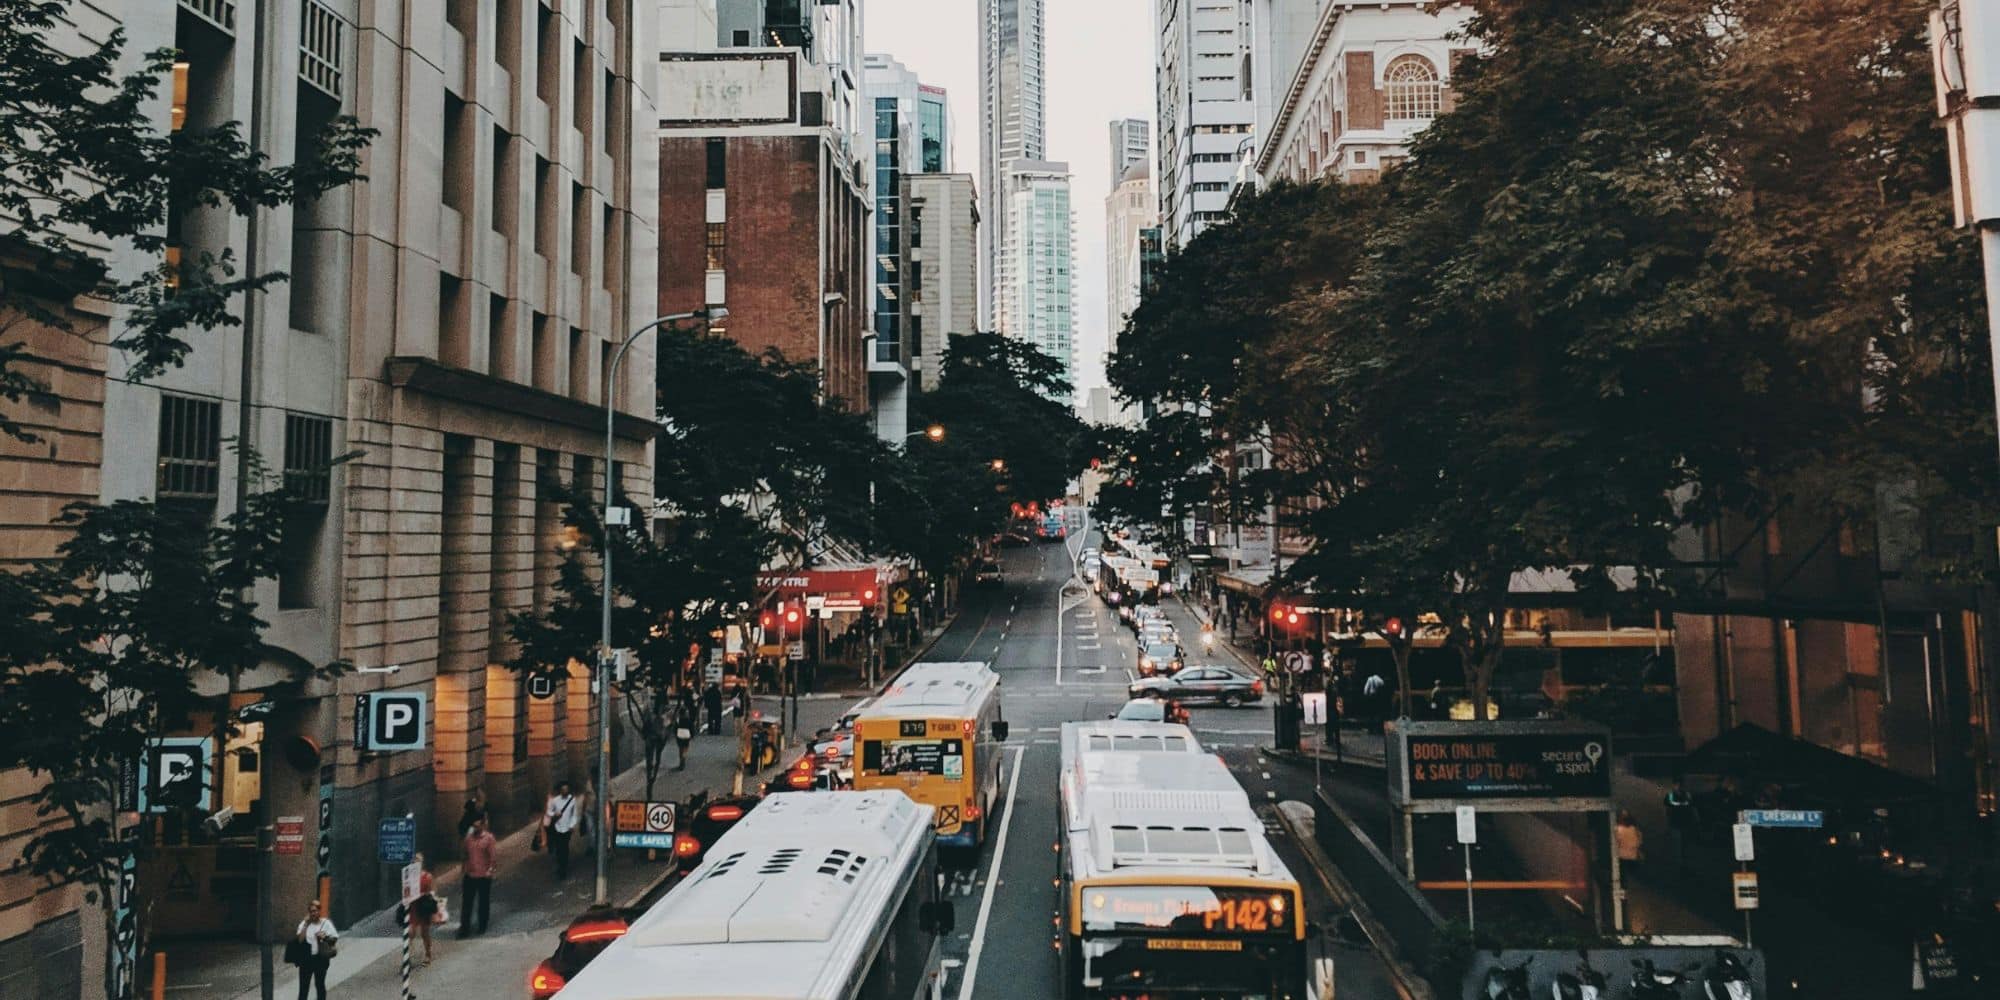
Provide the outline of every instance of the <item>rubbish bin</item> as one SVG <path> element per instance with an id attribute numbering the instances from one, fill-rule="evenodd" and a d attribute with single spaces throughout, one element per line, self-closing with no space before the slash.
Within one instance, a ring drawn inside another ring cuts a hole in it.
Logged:
<path id="1" fill-rule="evenodd" d="M 1302 708 L 1295 698 L 1287 698 L 1274 703 L 1274 747 L 1279 750 L 1297 752 L 1300 747 L 1300 735 L 1302 715 Z"/>

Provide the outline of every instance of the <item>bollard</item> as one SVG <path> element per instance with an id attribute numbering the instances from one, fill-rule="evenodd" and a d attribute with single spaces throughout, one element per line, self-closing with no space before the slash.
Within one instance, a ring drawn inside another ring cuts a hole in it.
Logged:
<path id="1" fill-rule="evenodd" d="M 155 951 L 153 957 L 153 967 L 151 987 L 151 1000 L 164 1000 L 166 983 L 166 953 L 162 951 Z"/>
<path id="2" fill-rule="evenodd" d="M 411 987 L 412 963 L 410 945 L 410 918 L 409 907 L 404 905 L 400 916 L 402 957 L 400 970 L 401 978 L 401 1000 L 414 1000 L 415 995 Z"/>

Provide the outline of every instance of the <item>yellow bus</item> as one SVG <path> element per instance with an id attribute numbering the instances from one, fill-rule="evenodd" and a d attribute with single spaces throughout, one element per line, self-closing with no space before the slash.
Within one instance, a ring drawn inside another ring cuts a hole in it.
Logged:
<path id="1" fill-rule="evenodd" d="M 1057 884 L 1060 925 L 1056 943 L 1061 954 L 1064 999 L 1140 997 L 1229 998 L 1233 1000 L 1307 1000 L 1318 993 L 1308 987 L 1309 964 L 1300 886 L 1264 837 L 1262 821 L 1221 760 L 1211 754 L 1182 752 L 1084 751 L 1061 789 Z"/>
<path id="2" fill-rule="evenodd" d="M 898 789 L 917 803 L 933 807 L 936 838 L 943 846 L 976 847 L 983 842 L 1000 789 L 1000 757 L 997 744 L 1007 738 L 1007 724 L 1001 716 L 998 674 L 981 662 L 916 663 L 900 674 L 855 722 L 854 789 Z"/>

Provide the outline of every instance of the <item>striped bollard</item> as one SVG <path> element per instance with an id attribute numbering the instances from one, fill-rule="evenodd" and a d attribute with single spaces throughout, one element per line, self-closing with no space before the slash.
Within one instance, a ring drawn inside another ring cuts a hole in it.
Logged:
<path id="1" fill-rule="evenodd" d="M 402 956 L 401 963 L 401 1000 L 414 1000 L 415 996 L 411 986 L 412 965 L 410 943 L 410 929 L 411 915 L 409 907 L 405 905 L 400 919 Z"/>

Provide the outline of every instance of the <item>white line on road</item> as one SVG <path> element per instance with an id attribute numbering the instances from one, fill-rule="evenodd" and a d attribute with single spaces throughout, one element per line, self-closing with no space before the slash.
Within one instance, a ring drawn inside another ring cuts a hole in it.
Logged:
<path id="1" fill-rule="evenodd" d="M 1015 746 L 1013 767 L 1009 779 L 1009 786 L 1001 828 L 995 841 L 992 861 L 989 866 L 985 889 L 973 931 L 972 944 L 966 961 L 965 972 L 958 995 L 959 1000 L 971 1000 L 979 964 L 981 958 L 995 892 L 999 881 L 998 870 L 1002 862 L 1013 817 L 1024 748 Z"/>

